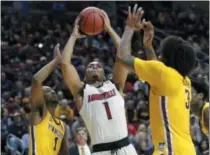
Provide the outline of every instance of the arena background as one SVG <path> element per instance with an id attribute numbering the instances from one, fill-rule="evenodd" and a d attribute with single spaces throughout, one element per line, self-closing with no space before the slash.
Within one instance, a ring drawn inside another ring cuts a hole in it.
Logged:
<path id="1" fill-rule="evenodd" d="M 126 16 L 124 12 L 128 6 L 137 3 L 144 8 L 146 19 L 151 20 L 155 27 L 155 36 L 153 44 L 156 50 L 161 40 L 168 35 L 178 35 L 189 41 L 192 44 L 196 51 L 198 61 L 197 66 L 190 76 L 192 79 L 203 81 L 209 86 L 209 2 L 144 2 L 93 2 L 89 1 L 77 2 L 43 2 L 39 1 L 35 2 L 29 1 L 22 2 L 14 1 L 9 2 L 3 1 L 1 4 L 1 153 L 10 154 L 27 154 L 28 146 L 28 133 L 27 129 L 30 111 L 30 84 L 34 73 L 53 58 L 53 49 L 56 43 L 61 43 L 61 51 L 72 31 L 72 25 L 76 17 L 82 9 L 88 6 L 96 6 L 106 11 L 111 19 L 111 23 L 117 33 L 121 36 L 124 30 L 124 23 Z M 141 81 L 138 81 L 135 75 L 130 74 L 125 85 L 125 97 L 129 134 L 129 138 L 136 148 L 140 155 L 146 155 L 151 154 L 152 148 L 148 112 L 148 94 L 149 88 L 147 84 Z M 78 41 L 75 47 L 74 55 L 72 62 L 76 67 L 82 79 L 84 78 L 84 70 L 87 62 L 98 59 L 104 63 L 107 77 L 111 76 L 113 63 L 116 51 L 112 41 L 106 32 L 103 33 L 93 38 L 89 37 Z M 75 140 L 76 128 L 84 126 L 73 101 L 72 96 L 65 85 L 59 67 L 48 79 L 45 84 L 52 87 L 57 93 L 60 99 L 60 103 L 58 109 L 58 115 L 67 115 L 63 119 L 69 124 L 68 129 L 69 148 L 71 149 L 75 144 Z M 209 154 L 209 142 L 207 137 L 201 132 L 199 122 L 197 116 L 191 115 L 191 134 L 197 151 L 197 155 L 205 155 Z M 145 58 L 141 32 L 135 34 L 132 46 L 133 54 L 142 58 Z M 14 146 L 7 141 L 10 136 L 17 136 L 17 140 L 18 150 L 14 153 Z"/>

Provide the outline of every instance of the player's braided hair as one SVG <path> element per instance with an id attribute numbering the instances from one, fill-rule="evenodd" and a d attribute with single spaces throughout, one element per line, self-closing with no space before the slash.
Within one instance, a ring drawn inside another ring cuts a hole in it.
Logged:
<path id="1" fill-rule="evenodd" d="M 184 40 L 180 37 L 173 36 L 169 36 L 162 41 L 160 49 L 163 59 L 164 64 L 175 69 L 183 76 L 185 76 L 189 75 L 189 74 L 195 66 L 196 62 L 196 57 L 195 52 L 193 48 L 188 42 Z"/>

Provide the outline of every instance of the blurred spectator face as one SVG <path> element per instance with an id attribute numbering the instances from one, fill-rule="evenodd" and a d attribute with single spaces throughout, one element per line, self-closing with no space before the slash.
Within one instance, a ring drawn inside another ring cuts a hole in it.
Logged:
<path id="1" fill-rule="evenodd" d="M 5 107 L 2 112 L 3 112 L 3 118 L 6 119 L 7 119 L 8 115 L 8 111 Z"/>
<path id="2" fill-rule="evenodd" d="M 197 93 L 195 89 L 192 89 L 192 102 L 191 100 L 192 105 L 198 104 L 203 101 L 203 94 L 201 93 Z"/>
<path id="3" fill-rule="evenodd" d="M 194 125 L 195 123 L 195 117 L 191 117 L 190 121 L 191 125 Z"/>
<path id="4" fill-rule="evenodd" d="M 2 81 L 6 80 L 6 75 L 3 71 L 1 74 L 1 79 Z"/>
<path id="5" fill-rule="evenodd" d="M 68 107 L 68 100 L 66 99 L 62 99 L 60 103 L 60 105 L 64 108 Z"/>
<path id="6" fill-rule="evenodd" d="M 75 136 L 77 144 L 81 145 L 85 145 L 87 142 L 87 134 L 84 128 L 79 129 L 81 128 L 77 129 L 76 134 L 76 138 Z"/>
<path id="7" fill-rule="evenodd" d="M 203 140 L 201 143 L 201 147 L 203 151 L 206 150 L 208 150 L 208 145 L 206 140 Z"/>
<path id="8" fill-rule="evenodd" d="M 61 91 L 59 91 L 57 95 L 58 95 L 59 99 L 63 99 L 64 97 L 63 92 Z"/>
<path id="9" fill-rule="evenodd" d="M 147 130 L 146 125 L 145 124 L 141 124 L 138 129 L 138 132 L 146 132 Z"/>
<path id="10" fill-rule="evenodd" d="M 13 115 L 14 121 L 17 125 L 18 124 L 21 122 L 21 118 L 20 113 L 17 112 Z"/>
<path id="11" fill-rule="evenodd" d="M 23 84 L 22 81 L 17 81 L 16 84 L 17 89 L 20 90 L 23 88 Z"/>
<path id="12" fill-rule="evenodd" d="M 85 80 L 89 83 L 93 83 L 97 81 L 103 81 L 104 77 L 104 71 L 101 64 L 98 62 L 91 62 L 87 67 L 86 71 Z"/>

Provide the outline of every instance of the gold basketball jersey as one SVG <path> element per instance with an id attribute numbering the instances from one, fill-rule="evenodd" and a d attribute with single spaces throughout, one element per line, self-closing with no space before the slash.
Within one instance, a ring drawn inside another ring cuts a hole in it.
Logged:
<path id="1" fill-rule="evenodd" d="M 54 117 L 54 120 L 53 118 L 48 111 L 47 114 L 43 121 L 39 124 L 34 126 L 30 126 L 29 132 L 30 134 L 29 155 L 58 155 L 61 147 L 62 141 L 64 137 L 65 132 L 65 128 L 64 123 L 60 120 Z"/>
<path id="2" fill-rule="evenodd" d="M 190 111 L 191 89 L 191 83 L 189 78 L 181 76 L 175 69 L 168 67 L 159 61 L 146 61 L 136 58 L 135 57 L 134 65 L 135 71 L 139 78 L 140 79 L 148 82 L 151 85 L 149 101 L 150 117 L 150 122 L 152 135 L 152 139 L 155 149 L 153 155 L 162 155 L 160 154 L 169 155 L 196 155 L 194 146 L 191 138 L 190 131 Z"/>

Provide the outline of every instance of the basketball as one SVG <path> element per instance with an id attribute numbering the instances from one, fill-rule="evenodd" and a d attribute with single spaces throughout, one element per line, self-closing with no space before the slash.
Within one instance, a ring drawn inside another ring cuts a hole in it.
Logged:
<path id="1" fill-rule="evenodd" d="M 99 13 L 102 11 L 98 8 L 94 7 L 89 7 L 85 8 L 85 9 L 81 11 L 80 15 L 80 19 L 79 24 L 80 29 L 84 34 L 92 36 L 96 35 L 102 32 L 104 28 L 104 23 L 103 16 Z"/>

